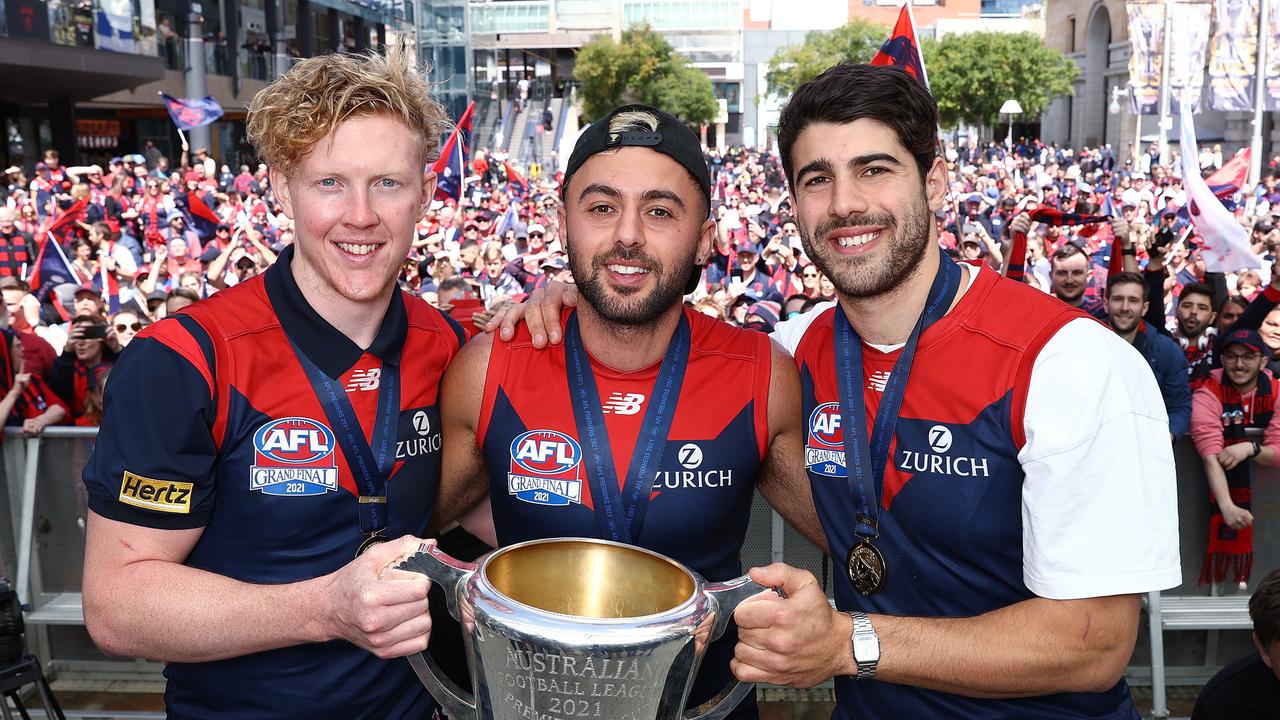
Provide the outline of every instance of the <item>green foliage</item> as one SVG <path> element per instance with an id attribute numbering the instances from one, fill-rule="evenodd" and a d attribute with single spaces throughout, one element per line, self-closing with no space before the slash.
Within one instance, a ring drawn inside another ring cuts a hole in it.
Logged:
<path id="1" fill-rule="evenodd" d="M 717 111 L 717 104 L 710 79 L 702 72 L 685 64 L 684 60 L 663 37 L 646 26 L 640 25 L 624 31 L 620 43 L 607 36 L 597 37 L 580 49 L 576 57 L 574 74 L 581 87 L 585 120 L 590 121 L 603 116 L 619 105 L 630 102 L 642 102 L 667 111 L 689 124 L 695 126 L 710 123 Z"/>
<path id="2" fill-rule="evenodd" d="M 869 62 L 889 35 L 890 28 L 856 17 L 849 24 L 831 31 L 812 31 L 806 34 L 804 44 L 780 48 L 768 62 L 766 78 L 771 94 L 780 97 L 790 96 L 801 84 L 809 81 L 831 66 L 844 61 L 862 63 Z"/>
<path id="3" fill-rule="evenodd" d="M 993 127 L 999 120 L 999 108 L 1008 98 L 1016 99 L 1023 109 L 1022 119 L 1037 117 L 1056 96 L 1072 94 L 1072 84 L 1079 72 L 1075 63 L 1031 33 L 976 32 L 968 34 L 949 35 L 938 41 L 925 40 L 922 50 L 931 89 L 937 101 L 942 126 L 952 128 L 963 122 L 983 127 Z"/>

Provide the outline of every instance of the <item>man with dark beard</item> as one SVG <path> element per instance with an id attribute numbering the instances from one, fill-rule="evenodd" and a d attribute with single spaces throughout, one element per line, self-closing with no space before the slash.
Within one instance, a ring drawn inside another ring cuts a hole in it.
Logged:
<path id="1" fill-rule="evenodd" d="M 947 202 L 947 169 L 936 153 L 937 106 L 925 88 L 899 68 L 841 64 L 797 89 L 778 119 L 778 141 L 806 252 L 836 287 L 839 303 L 782 324 L 776 334 L 800 365 L 808 449 L 831 449 L 806 458 L 815 503 L 834 559 L 835 609 L 812 574 L 781 564 L 751 570 L 752 579 L 781 593 L 762 593 L 736 608 L 740 641 L 732 667 L 739 680 L 808 687 L 835 677 L 836 718 L 1138 718 L 1122 674 L 1135 646 L 1140 594 L 1180 584 L 1175 475 L 1164 407 L 1149 368 L 1122 340 L 1080 311 L 987 269 L 958 265 L 940 250 L 932 215 Z"/>
<path id="2" fill-rule="evenodd" d="M 1191 411 L 1191 391 L 1188 381 L 1187 361 L 1179 346 L 1167 336 L 1158 332 L 1142 320 L 1148 309 L 1147 286 L 1142 276 L 1132 272 L 1121 272 L 1107 277 L 1106 306 L 1108 323 L 1117 334 L 1135 347 L 1147 361 L 1159 385 L 1168 417 L 1171 440 L 1175 442 L 1188 431 Z"/>
<path id="3" fill-rule="evenodd" d="M 716 224 L 709 218 L 709 174 L 697 137 L 673 116 L 650 107 L 629 104 L 592 124 L 578 140 L 565 171 L 559 219 L 580 301 L 557 318 L 564 323 L 564 345 L 539 351 L 527 329 L 505 340 L 484 334 L 466 346 L 448 370 L 443 399 L 444 469 L 438 511 L 445 518 L 489 496 L 461 522 L 468 531 L 499 546 L 545 537 L 596 537 L 646 547 L 680 561 L 712 582 L 740 576 L 739 556 L 756 487 L 786 519 L 823 544 L 802 464 L 799 381 L 792 360 L 763 334 L 737 329 L 682 306 L 682 298 L 711 254 Z M 709 647 L 688 699 L 691 708 L 712 698 L 732 682 L 729 666 L 737 633 L 731 629 Z M 732 717 L 756 717 L 754 700 L 740 704 Z"/>

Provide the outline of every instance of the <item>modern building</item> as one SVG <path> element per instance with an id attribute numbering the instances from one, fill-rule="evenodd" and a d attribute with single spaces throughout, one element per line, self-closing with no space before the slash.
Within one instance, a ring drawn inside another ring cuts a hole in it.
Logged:
<path id="1" fill-rule="evenodd" d="M 725 102 L 725 121 L 711 131 L 709 141 L 736 144 L 742 142 L 743 67 L 742 60 L 743 0 L 470 0 L 468 19 L 473 62 L 471 68 L 478 108 L 485 106 L 477 129 L 483 145 L 509 149 L 518 157 L 523 156 L 533 126 L 529 113 L 510 112 L 523 92 L 529 100 L 529 109 L 538 112 L 551 107 L 557 129 L 568 119 L 566 101 L 571 93 L 576 51 L 600 34 L 620 38 L 623 29 L 643 23 L 661 33 L 690 64 L 708 74 L 717 97 Z M 545 150 L 552 150 L 553 140 L 547 137 Z"/>
<path id="2" fill-rule="evenodd" d="M 0 121 L 6 139 L 0 162 L 31 167 L 45 148 L 56 148 L 66 164 L 104 162 L 112 156 L 140 151 L 149 140 L 163 154 L 176 158 L 182 149 L 158 93 L 186 97 L 193 49 L 200 53 L 204 68 L 203 85 L 225 110 L 224 118 L 210 126 L 210 153 L 215 159 L 232 165 L 253 158 L 244 140 L 244 111 L 251 98 L 294 59 L 337 49 L 360 50 L 413 27 L 413 5 L 401 0 L 99 0 L 0 0 L 5 15 L 0 30 Z"/>
<path id="3" fill-rule="evenodd" d="M 1045 111 L 1042 120 L 1042 137 L 1047 141 L 1078 147 L 1109 143 L 1123 158 L 1131 151 L 1139 151 L 1159 138 L 1159 121 L 1157 115 L 1134 115 L 1131 109 L 1129 85 L 1129 62 L 1131 49 L 1127 6 L 1125 0 L 1045 0 L 1044 11 L 1046 27 L 1058 29 L 1045 35 L 1046 44 L 1063 52 L 1075 61 L 1080 70 L 1073 95 L 1057 99 Z M 1221 144 L 1226 155 L 1248 145 L 1252 130 L 1252 112 L 1214 112 L 1202 100 L 1200 113 L 1195 116 L 1198 142 Z M 1280 147 L 1280 129 L 1271 117 L 1275 113 L 1263 113 L 1268 131 L 1264 135 L 1264 155 L 1271 148 Z M 1167 133 L 1168 140 L 1176 145 L 1179 135 L 1177 121 L 1175 117 Z M 1216 18 L 1209 31 L 1210 39 L 1216 27 Z"/>
<path id="4" fill-rule="evenodd" d="M 806 0 L 803 12 L 795 12 L 795 3 L 784 0 L 745 0 L 744 33 L 743 144 L 767 147 L 773 142 L 778 113 L 784 100 L 770 90 L 766 79 L 769 62 L 778 51 L 786 47 L 803 43 L 810 31 L 829 31 L 858 18 L 884 26 L 886 39 L 901 10 L 902 0 Z M 920 38 L 939 38 L 946 35 L 984 30 L 1043 33 L 1036 0 L 912 0 L 912 12 Z"/>

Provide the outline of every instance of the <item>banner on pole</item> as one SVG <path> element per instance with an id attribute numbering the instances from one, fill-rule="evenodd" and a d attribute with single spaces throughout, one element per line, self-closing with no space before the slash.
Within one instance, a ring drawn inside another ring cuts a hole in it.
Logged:
<path id="1" fill-rule="evenodd" d="M 1129 71 L 1131 94 L 1131 111 L 1135 114 L 1157 114 L 1159 110 L 1159 99 L 1162 58 L 1164 15 L 1163 0 L 1130 0 L 1126 5 L 1128 17 L 1131 48 L 1129 63 Z"/>
<path id="2" fill-rule="evenodd" d="M 1240 112 L 1252 110 L 1254 97 L 1252 81 L 1256 65 L 1258 0 L 1216 0 L 1215 13 L 1216 30 L 1212 42 L 1208 72 L 1209 78 L 1209 105 L 1212 110 Z"/>
<path id="3" fill-rule="evenodd" d="M 1211 3 L 1207 2 L 1177 2 L 1173 11 L 1174 21 L 1172 25 L 1169 77 L 1171 92 L 1171 113 L 1180 113 L 1183 103 L 1189 105 L 1193 112 L 1199 112 L 1209 38 Z"/>
<path id="4" fill-rule="evenodd" d="M 1271 112 L 1280 111 L 1280 2 L 1272 0 L 1266 32 L 1267 44 L 1266 66 L 1264 75 L 1266 79 L 1265 109 Z"/>

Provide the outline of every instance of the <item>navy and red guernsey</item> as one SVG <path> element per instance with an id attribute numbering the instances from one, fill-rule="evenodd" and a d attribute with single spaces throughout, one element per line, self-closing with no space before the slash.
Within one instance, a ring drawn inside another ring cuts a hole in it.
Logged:
<path id="1" fill-rule="evenodd" d="M 855 501 L 847 480 L 833 332 L 836 306 L 818 315 L 801 338 L 794 354 L 801 373 L 803 407 L 807 421 L 805 459 L 817 510 L 830 546 L 837 607 L 842 610 L 915 617 L 969 617 L 1035 597 L 1024 583 L 1022 469 L 1017 455 L 1025 442 L 1023 417 L 1031 373 L 1038 352 L 1059 329 L 1086 313 L 1026 286 L 986 271 L 977 273 L 970 287 L 953 309 L 920 336 L 886 465 L 879 514 L 879 537 L 873 542 L 885 557 L 886 581 L 883 591 L 866 597 L 852 587 L 844 562 L 854 540 Z M 1004 700 L 977 699 L 888 682 L 860 681 L 844 676 L 836 678 L 836 720 L 871 718 L 1138 718 L 1123 679 L 1108 691 Z M 885 353 L 864 344 L 862 385 L 868 432 L 901 349 Z"/>
<path id="2" fill-rule="evenodd" d="M 399 411 L 394 432 L 395 459 L 387 490 L 385 538 L 425 534 L 440 478 L 439 386 L 446 367 L 461 346 L 458 327 L 418 298 L 397 291 L 373 343 L 364 351 L 321 318 L 306 302 L 291 274 L 291 247 L 264 274 L 189 307 L 139 333 L 116 365 L 106 392 L 104 420 L 94 454 L 83 473 L 91 509 L 109 519 L 155 528 L 203 528 L 203 533 L 185 561 L 186 565 L 253 584 L 283 584 L 323 576 L 350 562 L 362 540 L 357 485 L 332 427 L 294 349 L 344 388 L 367 443 L 372 433 L 382 379 L 399 374 Z M 405 660 L 384 661 L 345 640 L 279 649 L 216 662 L 167 664 L 166 708 L 172 718 L 425 718 L 432 713 L 432 701 Z M 172 608 L 175 614 L 199 612 L 199 608 Z"/>
<path id="3" fill-rule="evenodd" d="M 767 410 L 770 379 L 770 342 L 765 334 L 738 329 L 686 308 L 690 331 L 688 360 L 667 438 L 655 471 L 648 508 L 634 544 L 674 558 L 712 582 L 733 579 L 741 574 L 739 555 L 747 529 L 757 474 L 768 448 Z M 567 355 L 564 344 L 537 351 L 524 328 L 506 344 L 495 337 L 488 366 L 477 438 L 488 468 L 493 519 L 500 546 L 547 537 L 600 537 L 583 448 L 589 446 L 577 429 L 567 373 Z M 661 362 L 636 372 L 617 372 L 591 358 L 590 365 L 597 386 L 619 485 L 626 478 L 642 423 L 652 401 Z M 721 639 L 710 646 L 689 697 L 689 707 L 704 703 L 733 681 L 728 665 L 737 636 L 733 624 Z M 737 716 L 755 716 L 754 700 L 748 699 L 737 708 Z"/>

